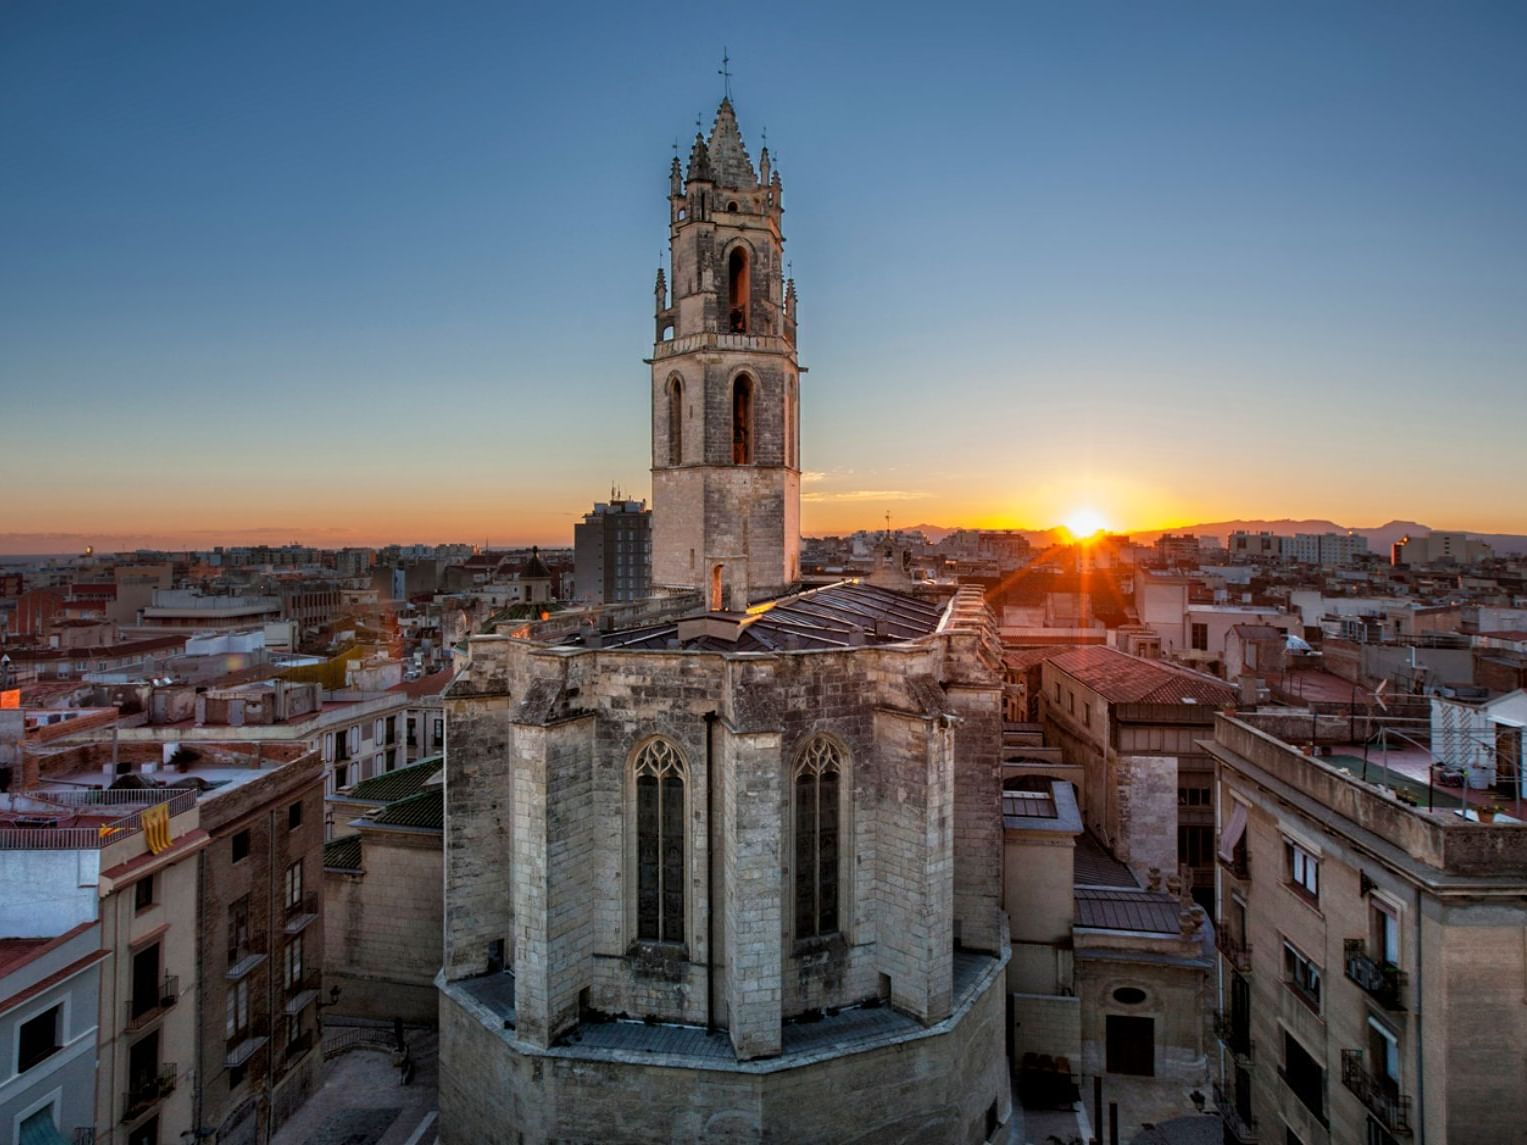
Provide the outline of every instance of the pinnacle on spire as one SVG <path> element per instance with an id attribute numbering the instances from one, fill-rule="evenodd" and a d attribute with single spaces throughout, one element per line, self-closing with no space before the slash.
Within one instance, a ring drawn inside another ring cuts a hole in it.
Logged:
<path id="1" fill-rule="evenodd" d="M 675 153 L 672 160 L 670 172 L 670 195 L 675 197 L 681 195 L 683 178 L 681 165 L 677 152 L 677 144 L 675 144 Z"/>
<path id="2" fill-rule="evenodd" d="M 703 181 L 712 181 L 711 159 L 708 147 L 703 135 L 697 132 L 691 153 L 688 170 L 686 177 L 686 182 Z"/>

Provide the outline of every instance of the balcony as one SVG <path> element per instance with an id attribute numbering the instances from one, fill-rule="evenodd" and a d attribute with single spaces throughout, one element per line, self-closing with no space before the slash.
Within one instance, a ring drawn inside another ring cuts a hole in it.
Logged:
<path id="1" fill-rule="evenodd" d="M 175 1063 L 161 1063 L 156 1073 L 136 1080 L 123 1095 L 123 1122 L 132 1121 L 146 1112 L 175 1089 L 178 1071 Z"/>
<path id="2" fill-rule="evenodd" d="M 1217 863 L 1233 877 L 1242 881 L 1247 881 L 1251 879 L 1249 857 L 1244 847 L 1238 847 L 1229 861 L 1221 854 L 1217 854 Z"/>
<path id="3" fill-rule="evenodd" d="M 245 1029 L 238 1031 L 231 1037 L 226 1039 L 225 1048 L 225 1068 L 237 1068 L 244 1065 L 258 1050 L 268 1042 L 268 1027 L 263 1018 L 249 1024 Z"/>
<path id="4" fill-rule="evenodd" d="M 321 983 L 321 972 L 317 967 L 309 969 L 298 978 L 287 984 L 284 1011 L 287 1015 L 298 1015 L 308 1006 L 317 1000 Z"/>
<path id="5" fill-rule="evenodd" d="M 1392 963 L 1376 961 L 1367 954 L 1365 941 L 1349 939 L 1344 941 L 1344 961 L 1346 977 L 1358 985 L 1387 1010 L 1400 1013 L 1406 1009 L 1403 999 L 1408 977 Z"/>
<path id="6" fill-rule="evenodd" d="M 1410 1117 L 1411 1097 L 1400 1093 L 1397 1083 L 1390 1077 L 1373 1075 L 1365 1067 L 1363 1050 L 1342 1049 L 1342 1084 L 1358 1097 L 1372 1114 L 1392 1133 L 1411 1134 Z"/>
<path id="7" fill-rule="evenodd" d="M 295 902 L 286 904 L 284 910 L 284 929 L 286 934 L 294 934 L 299 932 L 317 919 L 319 912 L 318 891 L 307 891 Z"/>
<path id="8" fill-rule="evenodd" d="M 1228 928 L 1220 927 L 1216 932 L 1216 947 L 1236 971 L 1247 974 L 1251 969 L 1251 946 L 1242 937 L 1232 934 Z"/>
<path id="9" fill-rule="evenodd" d="M 1254 1043 L 1249 1035 L 1249 1020 L 1243 1019 L 1238 1022 L 1234 1015 L 1215 1010 L 1213 1014 L 1213 1026 L 1216 1035 L 1235 1059 L 1236 1063 L 1244 1068 L 1250 1068 L 1253 1060 Z"/>
<path id="10" fill-rule="evenodd" d="M 124 1031 L 131 1033 L 141 1029 L 160 1017 L 176 1004 L 179 995 L 178 976 L 166 975 L 156 993 L 144 998 L 134 997 L 125 1005 Z"/>
<path id="11" fill-rule="evenodd" d="M 295 1038 L 288 1042 L 284 1051 L 284 1061 L 292 1062 L 306 1054 L 314 1046 L 314 1033 L 309 1030 L 303 1032 Z"/>
<path id="12" fill-rule="evenodd" d="M 1222 1122 L 1225 1140 L 1240 1143 L 1244 1145 L 1251 1145 L 1259 1140 L 1256 1119 L 1248 1115 L 1244 1117 L 1237 1111 L 1232 1094 L 1217 1082 L 1212 1086 L 1214 1101 Z"/>

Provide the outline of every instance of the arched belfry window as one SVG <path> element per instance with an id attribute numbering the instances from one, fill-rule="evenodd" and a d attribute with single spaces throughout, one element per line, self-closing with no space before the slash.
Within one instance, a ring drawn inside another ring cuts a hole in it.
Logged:
<path id="1" fill-rule="evenodd" d="M 636 810 L 637 914 L 637 937 L 642 940 L 683 943 L 685 930 L 685 786 L 687 775 L 685 764 L 674 745 L 664 739 L 655 739 L 642 746 L 634 761 Z"/>
<path id="2" fill-rule="evenodd" d="M 829 738 L 815 737 L 807 746 L 794 769 L 794 935 L 798 939 L 830 934 L 839 929 L 839 866 L 840 804 L 843 767 L 840 749 Z"/>
<path id="3" fill-rule="evenodd" d="M 752 379 L 745 374 L 737 378 L 733 384 L 732 409 L 733 463 L 738 464 L 751 464 L 753 460 L 753 423 L 754 385 Z"/>
<path id="4" fill-rule="evenodd" d="M 727 269 L 728 291 L 728 331 L 735 333 L 746 333 L 748 328 L 749 290 L 749 270 L 747 254 L 743 246 L 737 246 L 729 253 Z"/>
<path id="5" fill-rule="evenodd" d="M 681 465 L 683 460 L 682 437 L 683 409 L 683 385 L 680 378 L 674 377 L 669 380 L 667 399 L 669 465 L 676 466 Z"/>

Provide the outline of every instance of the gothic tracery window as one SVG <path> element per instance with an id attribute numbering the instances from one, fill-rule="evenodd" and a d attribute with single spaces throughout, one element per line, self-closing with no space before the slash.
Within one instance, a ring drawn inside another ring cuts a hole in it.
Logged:
<path id="1" fill-rule="evenodd" d="M 685 843 L 684 836 L 686 767 L 674 744 L 658 738 L 643 745 L 634 762 L 636 806 L 637 870 L 637 937 L 642 940 L 680 943 L 684 942 L 685 903 Z"/>
<path id="2" fill-rule="evenodd" d="M 749 290 L 749 269 L 747 255 L 742 247 L 738 246 L 732 250 L 728 259 L 728 330 L 733 333 L 746 333 L 748 328 Z"/>
<path id="3" fill-rule="evenodd" d="M 794 827 L 794 893 L 795 935 L 797 939 L 829 934 L 839 929 L 839 878 L 840 790 L 843 770 L 841 752 L 831 740 L 818 736 L 809 743 L 796 766 L 794 777 L 795 822 Z"/>

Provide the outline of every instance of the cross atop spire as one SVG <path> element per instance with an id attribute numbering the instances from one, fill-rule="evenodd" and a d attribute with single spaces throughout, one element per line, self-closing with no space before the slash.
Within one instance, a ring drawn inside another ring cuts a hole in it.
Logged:
<path id="1" fill-rule="evenodd" d="M 722 67 L 718 70 L 718 74 L 722 76 L 724 81 L 724 98 L 729 101 L 731 93 L 730 90 L 730 82 L 731 74 L 729 70 L 729 56 L 727 53 L 727 49 L 724 45 L 723 52 Z"/>

